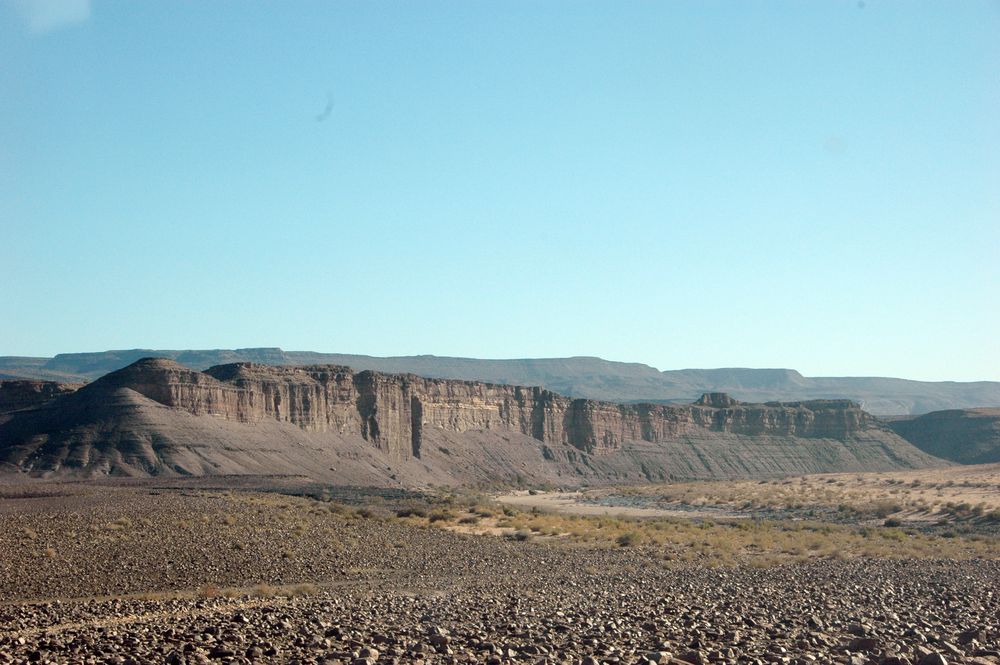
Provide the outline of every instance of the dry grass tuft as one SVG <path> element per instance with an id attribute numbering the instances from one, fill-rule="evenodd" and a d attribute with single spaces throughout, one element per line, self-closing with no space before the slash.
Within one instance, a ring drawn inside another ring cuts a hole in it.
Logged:
<path id="1" fill-rule="evenodd" d="M 213 584 L 206 584 L 197 590 L 197 597 L 205 599 L 214 598 L 220 596 L 220 590 L 218 586 Z"/>

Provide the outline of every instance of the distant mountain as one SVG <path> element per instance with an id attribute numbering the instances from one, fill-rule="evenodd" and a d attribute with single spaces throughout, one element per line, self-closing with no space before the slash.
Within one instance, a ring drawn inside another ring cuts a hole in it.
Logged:
<path id="1" fill-rule="evenodd" d="M 952 410 L 933 412 L 917 417 L 896 419 L 888 423 L 888 427 L 917 447 L 934 456 L 963 464 L 982 464 L 1000 462 L 1000 409 L 987 409 Z"/>
<path id="2" fill-rule="evenodd" d="M 365 370 L 517 385 L 536 385 L 573 397 L 623 402 L 687 403 L 707 392 L 726 392 L 743 401 L 758 402 L 815 399 L 849 399 L 860 403 L 865 410 L 878 415 L 920 414 L 940 410 L 1000 406 L 1000 382 L 927 382 L 875 377 L 806 377 L 791 369 L 692 369 L 661 371 L 644 364 L 616 362 L 590 357 L 502 360 L 423 356 L 380 357 L 295 351 L 286 352 L 279 348 L 250 348 L 229 350 L 124 350 L 89 353 L 60 354 L 52 358 L 0 357 L 0 378 L 26 378 L 70 382 L 91 381 L 147 356 L 168 358 L 198 371 L 224 363 L 249 362 L 271 365 L 337 364 Z"/>

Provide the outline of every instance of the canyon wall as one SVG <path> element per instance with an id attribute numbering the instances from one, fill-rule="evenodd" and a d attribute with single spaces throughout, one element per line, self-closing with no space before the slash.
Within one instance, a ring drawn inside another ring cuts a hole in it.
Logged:
<path id="1" fill-rule="evenodd" d="M 394 459 L 420 458 L 422 440 L 429 429 L 451 432 L 485 431 L 519 433 L 546 443 L 565 444 L 594 455 L 615 453 L 626 441 L 658 443 L 699 431 L 721 432 L 751 436 L 845 439 L 866 430 L 882 427 L 855 403 L 840 399 L 790 403 L 742 404 L 723 394 L 708 394 L 691 405 L 621 404 L 582 399 L 570 399 L 540 388 L 385 374 L 336 366 L 279 367 L 247 363 L 220 365 L 199 373 L 165 359 L 145 359 L 94 382 L 93 387 L 128 388 L 163 405 L 243 423 L 270 421 L 288 422 L 306 431 L 358 434 Z"/>
<path id="2" fill-rule="evenodd" d="M 353 370 L 337 365 L 276 366 L 248 363 L 217 365 L 201 373 L 165 359 L 146 358 L 79 388 L 23 382 L 0 388 L 0 403 L 17 407 L 0 417 L 0 473 L 81 476 L 301 476 L 335 484 L 405 486 L 468 484 L 570 484 L 656 482 L 692 479 L 756 478 L 808 473 L 920 468 L 944 463 L 916 449 L 850 401 L 828 400 L 788 403 L 746 404 L 713 392 L 688 405 L 626 404 L 571 398 L 540 388 Z"/>

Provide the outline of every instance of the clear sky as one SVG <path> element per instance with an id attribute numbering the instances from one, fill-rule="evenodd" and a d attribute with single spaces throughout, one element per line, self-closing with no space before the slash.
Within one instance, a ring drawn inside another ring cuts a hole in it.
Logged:
<path id="1" fill-rule="evenodd" d="M 225 348 L 255 346 L 379 355 L 432 354 L 499 358 L 593 355 L 660 367 L 793 367 L 808 375 L 883 375 L 932 380 L 1000 380 L 1000 3 L 993 1 L 590 2 L 582 0 L 418 2 L 147 2 L 87 0 L 0 0 L 0 355 L 38 355 L 117 348 Z"/>

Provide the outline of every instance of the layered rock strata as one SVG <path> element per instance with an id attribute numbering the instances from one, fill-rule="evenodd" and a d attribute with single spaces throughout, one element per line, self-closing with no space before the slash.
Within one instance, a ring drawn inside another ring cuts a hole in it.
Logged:
<path id="1" fill-rule="evenodd" d="M 162 359 L 144 359 L 95 383 L 128 388 L 166 406 L 182 409 L 196 415 L 209 415 L 243 423 L 273 420 L 290 423 L 309 432 L 356 433 L 393 457 L 419 457 L 422 431 L 431 428 L 460 433 L 475 430 L 521 433 L 546 443 L 566 444 L 589 453 L 613 453 L 626 441 L 660 442 L 700 430 L 752 436 L 770 435 L 844 440 L 857 432 L 881 426 L 857 405 L 846 400 L 822 400 L 790 403 L 742 404 L 724 395 L 707 395 L 692 405 L 619 404 L 582 399 L 570 399 L 541 388 L 424 378 L 411 375 L 391 375 L 336 366 L 278 367 L 247 363 L 220 365 L 201 373 Z"/>
<path id="2" fill-rule="evenodd" d="M 143 359 L 70 393 L 9 416 L 0 426 L 0 468 L 38 473 L 227 475 L 232 474 L 290 473 L 349 483 L 510 482 L 563 482 L 567 477 L 594 482 L 624 482 L 692 478 L 752 477 L 814 472 L 921 467 L 941 462 L 913 448 L 852 402 L 840 400 L 745 405 L 723 394 L 708 394 L 690 405 L 625 404 L 568 398 L 545 389 L 372 372 L 329 365 L 294 367 L 242 363 L 219 365 L 200 373 L 166 359 Z"/>

